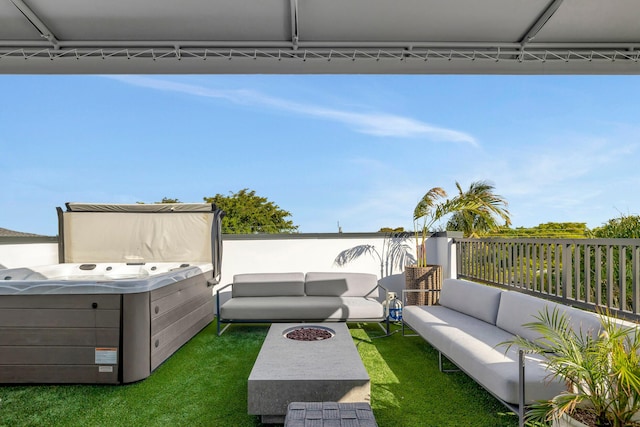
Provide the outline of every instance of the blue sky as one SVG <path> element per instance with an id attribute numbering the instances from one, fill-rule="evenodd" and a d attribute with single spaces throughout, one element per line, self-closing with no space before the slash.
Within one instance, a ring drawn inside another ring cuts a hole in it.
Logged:
<path id="1" fill-rule="evenodd" d="M 168 196 L 186 202 L 201 202 L 203 197 L 250 188 L 292 213 L 292 219 L 301 232 L 336 232 L 338 221 L 344 232 L 375 231 L 386 226 L 411 228 L 413 207 L 427 190 L 438 185 L 454 195 L 456 180 L 466 188 L 474 180 L 489 180 L 508 201 L 514 226 L 533 226 L 546 222 L 577 221 L 595 227 L 621 214 L 640 214 L 640 120 L 640 76 L 469 76 L 260 75 L 160 76 L 0 76 L 0 178 L 3 208 L 0 212 L 0 227 L 49 235 L 57 234 L 56 208 L 69 201 L 116 203 L 154 202 Z"/>

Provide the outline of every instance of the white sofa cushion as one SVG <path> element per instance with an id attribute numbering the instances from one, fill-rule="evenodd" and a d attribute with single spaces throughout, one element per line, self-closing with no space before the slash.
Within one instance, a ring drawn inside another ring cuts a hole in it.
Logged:
<path id="1" fill-rule="evenodd" d="M 466 321 L 470 322 L 481 323 L 478 320 L 472 317 L 448 308 L 436 305 L 432 306 L 418 306 L 412 305 L 404 307 L 403 312 L 403 321 L 413 330 L 429 342 L 434 347 L 446 354 L 450 351 L 451 340 L 449 334 L 452 330 L 451 324 L 456 323 L 460 324 Z"/>
<path id="2" fill-rule="evenodd" d="M 575 331 L 582 331 L 583 334 L 593 334 L 597 335 L 601 330 L 600 320 L 597 314 L 581 310 L 525 294 L 513 291 L 509 291 L 502 294 L 496 322 L 497 326 L 511 333 L 532 341 L 541 339 L 541 334 L 526 327 L 525 324 L 536 321 L 536 317 L 547 308 L 550 314 L 555 307 L 568 316 L 571 328 Z"/>
<path id="3" fill-rule="evenodd" d="M 304 296 L 304 273 L 247 273 L 234 275 L 232 290 L 232 297 L 257 297 L 261 296 L 265 297 L 282 296 Z"/>
<path id="4" fill-rule="evenodd" d="M 362 297 L 377 298 L 379 295 L 377 285 L 377 276 L 373 274 L 363 273 L 316 272 L 310 272 L 306 274 L 305 283 L 305 293 L 309 296 L 331 296 L 354 297 Z"/>
<path id="5" fill-rule="evenodd" d="M 497 288 L 464 280 L 452 279 L 444 279 L 440 295 L 439 304 L 441 305 L 484 321 L 491 324 L 495 325 L 500 301 L 500 295 L 505 292 Z"/>

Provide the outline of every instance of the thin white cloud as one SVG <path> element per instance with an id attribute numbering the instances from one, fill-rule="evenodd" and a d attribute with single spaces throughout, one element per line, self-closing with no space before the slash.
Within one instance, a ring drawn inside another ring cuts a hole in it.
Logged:
<path id="1" fill-rule="evenodd" d="M 510 185 L 509 191 L 513 193 L 523 195 L 549 192 L 549 188 L 573 189 L 575 185 L 584 181 L 584 177 L 596 175 L 609 168 L 624 162 L 625 158 L 637 150 L 639 146 L 600 139 L 588 140 L 588 137 L 584 137 L 577 141 L 567 142 L 563 145 L 555 145 L 543 150 L 538 147 L 538 152 L 520 153 L 520 161 L 511 163 L 517 164 L 517 168 L 511 168 L 507 173 L 512 176 L 504 182 Z"/>
<path id="2" fill-rule="evenodd" d="M 570 221 L 586 222 L 591 228 L 616 215 L 613 204 L 628 200 L 633 181 L 640 182 L 640 176 L 635 167 L 640 144 L 626 142 L 633 140 L 633 134 L 613 132 L 605 137 L 572 133 L 559 135 L 546 141 L 540 141 L 536 144 L 520 144 L 518 149 L 501 151 L 499 157 L 491 155 L 484 159 L 479 159 L 460 181 L 469 182 L 479 179 L 488 179 L 496 185 L 496 191 L 508 200 L 513 224 L 517 226 L 534 226 L 541 222 L 540 218 L 555 222 Z M 617 171 L 624 171 L 621 176 Z"/>
<path id="3" fill-rule="evenodd" d="M 357 112 L 322 107 L 269 96 L 251 90 L 217 90 L 195 85 L 180 83 L 154 78 L 138 76 L 105 76 L 129 84 L 159 90 L 177 92 L 196 96 L 223 99 L 236 104 L 264 106 L 302 115 L 341 123 L 360 133 L 383 137 L 414 138 L 424 137 L 434 141 L 462 143 L 478 146 L 477 140 L 470 134 L 456 130 L 435 126 L 412 118 L 386 113 L 373 112 L 369 113 Z"/>

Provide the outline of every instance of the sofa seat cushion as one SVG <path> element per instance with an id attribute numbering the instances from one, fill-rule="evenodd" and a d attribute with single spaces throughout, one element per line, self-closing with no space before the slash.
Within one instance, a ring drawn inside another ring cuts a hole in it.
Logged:
<path id="1" fill-rule="evenodd" d="M 412 329 L 483 386 L 504 401 L 514 404 L 518 404 L 518 349 L 514 346 L 505 354 L 506 347 L 499 344 L 513 338 L 512 334 L 486 322 L 442 306 L 407 306 L 403 313 L 404 320 Z M 564 384 L 558 380 L 550 381 L 549 372 L 545 370 L 541 357 L 534 355 L 527 355 L 525 363 L 525 396 L 528 403 L 541 399 L 549 399 L 564 389 Z"/>
<path id="2" fill-rule="evenodd" d="M 457 311 L 445 307 L 434 305 L 436 306 L 406 306 L 403 310 L 403 321 L 433 346 L 442 352 L 448 354 L 451 348 L 452 341 L 450 334 L 454 333 L 461 325 L 465 323 L 469 324 L 480 323 L 478 320 Z"/>
<path id="3" fill-rule="evenodd" d="M 518 347 L 513 346 L 505 353 L 507 347 L 503 345 L 492 346 L 488 343 L 480 339 L 471 332 L 465 331 L 460 334 L 456 334 L 448 356 L 457 364 L 463 367 L 468 374 L 503 401 L 514 404 L 518 404 L 518 387 L 519 383 L 518 360 Z M 551 373 L 546 370 L 543 357 L 539 355 L 527 354 L 525 358 L 525 397 L 527 405 L 539 400 L 548 400 L 566 390 L 566 386 L 562 380 L 552 378 Z"/>
<path id="4" fill-rule="evenodd" d="M 403 312 L 403 319 L 412 329 L 440 351 L 448 355 L 456 345 L 468 341 L 472 344 L 485 346 L 492 349 L 502 342 L 512 339 L 513 335 L 495 326 L 449 308 L 440 306 L 406 306 Z M 504 347 L 497 351 L 504 353 Z"/>
<path id="5" fill-rule="evenodd" d="M 305 294 L 308 296 L 324 296 L 347 297 L 360 297 L 377 298 L 379 294 L 377 286 L 377 275 L 366 273 L 349 273 L 327 272 L 308 272 L 305 278 Z"/>
<path id="6" fill-rule="evenodd" d="M 232 290 L 232 297 L 258 297 L 262 296 L 266 297 L 277 296 L 304 296 L 304 273 L 249 273 L 234 275 Z"/>
<path id="7" fill-rule="evenodd" d="M 249 321 L 253 320 L 274 321 L 319 321 L 323 320 L 344 321 L 348 320 L 369 321 L 380 321 L 384 319 L 384 308 L 377 300 L 359 297 L 240 297 L 230 299 L 220 307 L 220 320 L 238 320 Z"/>
<path id="8" fill-rule="evenodd" d="M 501 296 L 504 291 L 497 288 L 464 280 L 452 279 L 445 279 L 442 288 L 440 295 L 439 304 L 449 308 L 474 317 L 484 321 L 495 325 Z"/>

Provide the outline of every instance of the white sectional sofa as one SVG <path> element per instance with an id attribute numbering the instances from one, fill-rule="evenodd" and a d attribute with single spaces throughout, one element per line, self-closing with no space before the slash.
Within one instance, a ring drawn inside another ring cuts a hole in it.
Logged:
<path id="1" fill-rule="evenodd" d="M 525 405 L 541 399 L 550 399 L 565 389 L 564 383 L 558 380 L 552 380 L 543 365 L 541 356 L 521 353 L 515 346 L 506 351 L 508 347 L 500 344 L 517 336 L 532 340 L 540 337 L 522 324 L 535 321 L 535 317 L 548 306 L 550 311 L 556 306 L 569 317 L 572 328 L 587 333 L 598 333 L 601 329 L 599 317 L 595 314 L 514 291 L 508 291 L 468 281 L 455 279 L 444 279 L 438 306 L 406 306 L 403 313 L 403 329 L 406 325 L 432 345 L 439 353 L 441 371 L 443 355 L 520 416 L 522 424 Z"/>
<path id="2" fill-rule="evenodd" d="M 222 333 L 226 327 L 221 330 L 220 325 L 224 323 L 325 322 L 386 322 L 387 333 L 389 328 L 382 303 L 378 300 L 381 288 L 386 294 L 386 289 L 377 284 L 377 278 L 374 274 L 359 273 L 315 272 L 303 273 L 252 273 L 235 275 L 232 283 L 217 291 L 218 335 Z M 231 287 L 231 298 L 221 304 L 221 292 Z"/>

